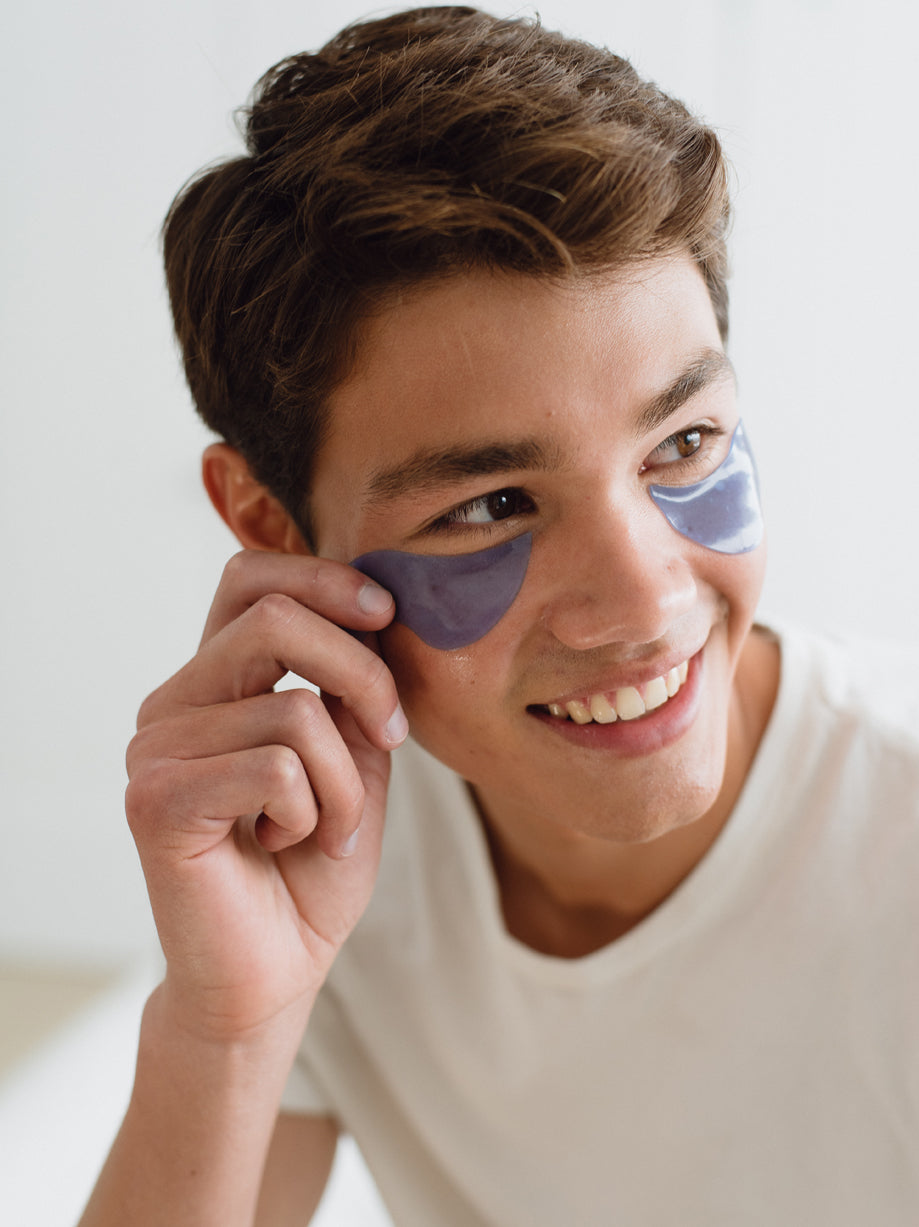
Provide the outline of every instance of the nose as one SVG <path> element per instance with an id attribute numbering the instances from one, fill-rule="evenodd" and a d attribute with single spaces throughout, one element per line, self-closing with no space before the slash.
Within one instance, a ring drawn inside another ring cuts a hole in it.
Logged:
<path id="1" fill-rule="evenodd" d="M 584 650 L 611 644 L 649 644 L 664 637 L 695 606 L 699 595 L 692 554 L 700 548 L 676 533 L 648 498 L 646 507 L 638 499 L 631 509 L 609 509 L 606 513 L 580 517 L 551 543 L 546 540 L 545 574 L 551 576 L 543 616 L 543 623 L 558 641 L 571 649 Z"/>

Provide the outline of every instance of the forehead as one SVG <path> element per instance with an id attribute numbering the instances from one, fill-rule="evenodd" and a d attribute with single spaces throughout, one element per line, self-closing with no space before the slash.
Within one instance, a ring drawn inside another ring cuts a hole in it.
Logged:
<path id="1" fill-rule="evenodd" d="M 318 544 L 328 540 L 333 553 L 342 519 L 359 507 L 381 472 L 392 471 L 429 448 L 459 448 L 490 442 L 533 440 L 545 450 L 570 455 L 590 446 L 592 433 L 617 421 L 630 430 L 636 406 L 644 404 L 703 353 L 721 352 L 721 341 L 708 292 L 696 265 L 685 256 L 634 265 L 618 273 L 600 273 L 556 283 L 521 275 L 475 272 L 420 286 L 393 300 L 364 327 L 352 373 L 330 399 L 330 428 L 314 468 L 311 508 Z"/>

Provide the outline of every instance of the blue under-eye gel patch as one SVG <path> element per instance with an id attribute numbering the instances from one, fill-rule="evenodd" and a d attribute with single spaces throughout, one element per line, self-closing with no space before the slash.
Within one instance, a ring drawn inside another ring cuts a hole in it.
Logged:
<path id="1" fill-rule="evenodd" d="M 522 586 L 531 551 L 532 534 L 527 533 L 507 542 L 471 553 L 446 556 L 417 554 L 393 550 L 372 551 L 353 560 L 351 565 L 390 591 L 396 603 L 396 620 L 410 629 L 431 647 L 448 650 L 467 646 L 485 636 L 507 612 Z M 651 497 L 675 531 L 718 553 L 737 554 L 753 550 L 763 538 L 763 523 L 754 464 L 741 424 L 737 425 L 727 457 L 709 476 L 692 486 L 649 486 Z"/>
<path id="2" fill-rule="evenodd" d="M 529 559 L 532 536 L 528 533 L 507 542 L 473 553 L 451 556 L 425 555 L 393 550 L 374 551 L 356 558 L 351 565 L 386 588 L 396 601 L 396 620 L 415 632 L 429 646 L 446 650 L 463 647 L 483 637 L 509 609 L 521 587 Z"/>
<path id="3" fill-rule="evenodd" d="M 649 493 L 672 527 L 682 535 L 713 551 L 728 554 L 746 553 L 757 547 L 763 538 L 764 527 L 755 466 L 742 425 L 738 422 L 727 457 L 716 469 L 700 482 L 687 486 L 649 486 Z"/>

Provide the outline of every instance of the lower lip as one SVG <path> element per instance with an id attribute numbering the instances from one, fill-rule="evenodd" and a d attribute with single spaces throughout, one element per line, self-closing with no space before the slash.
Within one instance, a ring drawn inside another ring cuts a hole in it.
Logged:
<path id="1" fill-rule="evenodd" d="M 690 660 L 687 678 L 676 695 L 650 713 L 631 721 L 619 720 L 606 724 L 594 722 L 580 725 L 571 720 L 563 720 L 541 711 L 533 711 L 529 713 L 550 731 L 564 738 L 574 746 L 585 749 L 611 752 L 625 757 L 651 754 L 672 744 L 680 739 L 694 722 L 699 711 L 702 687 L 703 657 L 701 651 Z"/>

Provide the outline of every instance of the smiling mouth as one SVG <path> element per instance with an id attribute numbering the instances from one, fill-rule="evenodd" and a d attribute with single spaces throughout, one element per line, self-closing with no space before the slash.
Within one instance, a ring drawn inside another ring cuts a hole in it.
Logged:
<path id="1" fill-rule="evenodd" d="M 612 692 L 600 692 L 561 703 L 552 703 L 533 708 L 561 721 L 568 721 L 582 725 L 592 723 L 608 724 L 617 721 L 633 721 L 663 706 L 678 693 L 688 676 L 688 660 L 670 669 L 667 674 L 654 678 L 640 687 L 624 687 Z"/>

